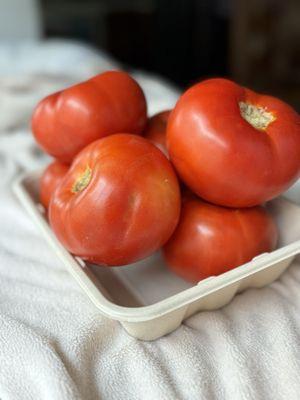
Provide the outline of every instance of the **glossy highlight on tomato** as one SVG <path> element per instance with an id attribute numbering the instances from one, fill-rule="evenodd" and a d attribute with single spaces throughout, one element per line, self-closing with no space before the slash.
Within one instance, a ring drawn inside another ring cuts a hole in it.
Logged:
<path id="1" fill-rule="evenodd" d="M 168 148 L 170 158 L 181 178 L 197 195 L 210 202 L 229 207 L 248 207 L 263 203 L 277 196 L 288 188 L 300 176 L 300 119 L 298 113 L 282 101 L 273 97 L 256 93 L 225 79 L 210 79 L 197 84 L 185 92 L 179 100 L 169 118 L 167 130 Z"/>
<path id="2" fill-rule="evenodd" d="M 40 179 L 40 202 L 47 210 L 50 203 L 51 198 L 54 192 L 57 187 L 61 182 L 66 174 L 69 168 L 69 166 L 58 161 L 54 161 L 49 164 L 43 173 Z"/>
<path id="3" fill-rule="evenodd" d="M 251 208 L 235 209 L 212 205 L 194 196 L 190 195 L 184 199 L 179 223 L 174 233 L 163 249 L 165 259 L 170 269 L 183 278 L 192 282 L 197 282 L 208 277 L 218 275 L 245 263 L 261 253 L 269 252 L 275 249 L 278 237 L 277 228 L 272 218 L 262 206 L 258 206 Z"/>
<path id="4" fill-rule="evenodd" d="M 144 137 L 151 141 L 154 144 L 167 156 L 168 152 L 167 153 L 166 136 L 167 124 L 168 120 L 171 110 L 167 110 L 156 114 L 149 118 L 146 128 L 144 132 Z"/>
<path id="5" fill-rule="evenodd" d="M 52 197 L 49 210 L 49 218 L 52 229 L 65 247 L 72 253 L 96 264 L 113 266 L 131 263 L 146 257 L 161 247 L 169 238 L 173 232 L 178 222 L 180 211 L 180 193 L 177 179 L 171 164 L 161 151 L 146 139 L 136 135 L 126 134 L 116 134 L 94 142 L 81 151 L 74 160 L 65 178 Z"/>
<path id="6" fill-rule="evenodd" d="M 147 120 L 147 110 L 145 97 L 138 83 L 125 72 L 117 71 L 109 71 L 98 75 L 88 80 L 46 97 L 37 105 L 32 117 L 32 130 L 36 140 L 43 150 L 52 156 L 65 163 L 70 163 L 77 153 L 90 143 L 102 137 L 119 132 L 129 132 L 135 134 L 141 134 L 145 127 Z"/>

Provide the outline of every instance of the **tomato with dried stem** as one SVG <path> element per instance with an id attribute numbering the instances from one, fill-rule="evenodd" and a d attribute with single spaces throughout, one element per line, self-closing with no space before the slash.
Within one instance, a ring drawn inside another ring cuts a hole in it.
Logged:
<path id="1" fill-rule="evenodd" d="M 182 180 L 199 196 L 212 203 L 232 207 L 248 207 L 263 203 L 277 196 L 288 188 L 300 176 L 300 119 L 298 113 L 282 101 L 273 97 L 256 93 L 226 79 L 210 79 L 195 85 L 186 91 L 179 100 L 169 118 L 167 129 L 168 150 L 170 158 Z"/>
<path id="2" fill-rule="evenodd" d="M 169 238 L 173 232 L 178 222 L 180 210 L 180 193 L 177 178 L 172 166 L 163 153 L 147 140 L 139 136 L 130 134 L 116 134 L 94 142 L 81 151 L 74 160 L 65 178 L 53 196 L 50 205 L 50 223 L 59 240 L 72 253 L 96 264 L 113 266 L 131 263 L 146 257 L 161 247 Z"/>

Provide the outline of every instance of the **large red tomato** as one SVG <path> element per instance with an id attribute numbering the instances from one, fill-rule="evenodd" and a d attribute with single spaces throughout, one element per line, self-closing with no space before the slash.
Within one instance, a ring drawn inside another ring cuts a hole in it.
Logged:
<path id="1" fill-rule="evenodd" d="M 55 162 L 50 163 L 43 173 L 40 180 L 40 201 L 43 206 L 47 209 L 49 205 L 51 197 L 53 193 L 56 188 L 60 183 L 66 174 L 68 170 L 69 166 L 58 161 L 53 161 Z"/>
<path id="2" fill-rule="evenodd" d="M 144 136 L 154 144 L 162 151 L 167 155 L 166 140 L 166 136 L 167 124 L 169 116 L 171 111 L 167 110 L 154 115 L 153 115 L 149 120 L 144 133 Z"/>
<path id="3" fill-rule="evenodd" d="M 44 151 L 63 162 L 70 163 L 76 154 L 88 144 L 102 137 L 119 132 L 130 132 L 139 135 L 143 130 L 147 121 L 145 97 L 138 83 L 125 72 L 115 71 L 109 71 L 47 97 L 40 102 L 33 113 L 32 122 L 32 130 L 37 141 Z"/>
<path id="4" fill-rule="evenodd" d="M 194 282 L 199 281 L 210 276 L 218 275 L 249 261 L 254 257 L 264 252 L 270 252 L 275 248 L 277 240 L 277 229 L 271 217 L 263 207 L 259 206 L 251 208 L 235 209 L 218 206 L 207 203 L 195 197 L 188 196 L 183 202 L 180 221 L 173 235 L 163 249 L 166 262 L 173 271 L 185 279 Z"/>
<path id="5" fill-rule="evenodd" d="M 247 207 L 256 205 L 275 197 L 285 190 L 300 176 L 300 119 L 298 114 L 289 106 L 278 99 L 265 95 L 261 95 L 225 79 L 211 79 L 195 85 L 184 93 L 171 113 L 168 124 L 167 133 L 169 155 L 183 181 L 199 196 L 213 203 L 233 207 Z"/>
<path id="6" fill-rule="evenodd" d="M 178 222 L 180 210 L 180 195 L 178 183 L 175 173 L 170 163 L 160 150 L 144 138 L 129 134 L 117 134 L 96 141 L 85 148 L 74 160 L 65 178 L 53 195 L 50 205 L 50 222 L 53 229 L 59 239 L 70 252 L 91 262 L 103 265 L 122 265 L 134 262 L 149 255 L 162 246 L 169 238 L 173 232 Z"/>

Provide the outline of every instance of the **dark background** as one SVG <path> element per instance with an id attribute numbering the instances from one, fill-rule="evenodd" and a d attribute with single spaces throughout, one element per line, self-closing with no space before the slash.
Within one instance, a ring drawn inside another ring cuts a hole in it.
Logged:
<path id="1" fill-rule="evenodd" d="M 277 95 L 300 109 L 300 1 L 296 0 L 210 0 L 97 0 L 41 0 L 44 35 L 48 37 L 64 37 L 82 40 L 95 46 L 104 49 L 126 65 L 161 74 L 183 88 L 200 79 L 213 76 L 228 76 L 242 84 Z"/>

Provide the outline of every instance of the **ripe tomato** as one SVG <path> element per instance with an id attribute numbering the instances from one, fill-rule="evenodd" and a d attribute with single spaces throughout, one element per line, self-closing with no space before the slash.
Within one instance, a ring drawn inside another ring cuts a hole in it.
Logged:
<path id="1" fill-rule="evenodd" d="M 166 138 L 166 132 L 168 119 L 170 114 L 171 110 L 167 110 L 156 114 L 149 119 L 144 133 L 144 137 L 145 137 L 158 147 L 162 151 L 167 155 Z"/>
<path id="2" fill-rule="evenodd" d="M 300 119 L 298 114 L 289 106 L 278 99 L 265 95 L 261 95 L 225 79 L 211 79 L 195 85 L 184 93 L 171 113 L 168 124 L 167 133 L 169 155 L 183 181 L 199 196 L 213 203 L 231 207 L 247 207 L 256 205 L 275 197 L 285 190 L 300 176 Z"/>
<path id="3" fill-rule="evenodd" d="M 122 265 L 137 261 L 149 255 L 162 246 L 169 238 L 173 232 L 178 222 L 180 210 L 180 195 L 178 183 L 175 173 L 169 161 L 153 144 L 141 137 L 129 134 L 117 134 L 96 141 L 85 148 L 74 160 L 67 175 L 52 197 L 49 210 L 49 217 L 51 225 L 58 238 L 70 252 L 96 264 L 107 265 Z"/>
<path id="4" fill-rule="evenodd" d="M 51 197 L 53 193 L 56 188 L 60 183 L 64 177 L 68 170 L 69 166 L 58 161 L 53 161 L 55 162 L 50 163 L 43 173 L 40 180 L 40 202 L 47 210 L 49 205 Z"/>
<path id="5" fill-rule="evenodd" d="M 147 120 L 145 97 L 138 83 L 125 72 L 115 71 L 109 71 L 47 97 L 38 104 L 33 114 L 32 121 L 32 129 L 36 140 L 44 151 L 63 162 L 70 163 L 76 154 L 88 144 L 104 136 L 124 131 L 139 134 L 143 131 Z"/>
<path id="6" fill-rule="evenodd" d="M 278 233 L 272 218 L 263 207 L 259 206 L 251 208 L 237 209 L 227 208 L 210 204 L 195 197 L 188 196 L 183 202 L 180 220 L 174 233 L 163 249 L 166 262 L 173 271 L 185 279 L 194 282 L 211 276 L 218 275 L 249 261 L 254 257 L 264 252 L 272 251 L 276 245 Z"/>

